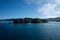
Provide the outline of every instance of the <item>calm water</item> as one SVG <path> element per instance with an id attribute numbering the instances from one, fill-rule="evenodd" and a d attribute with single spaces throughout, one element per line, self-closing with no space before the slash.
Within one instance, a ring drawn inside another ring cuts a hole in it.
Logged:
<path id="1" fill-rule="evenodd" d="M 48 22 L 50 23 L 46 23 L 32 24 L 31 23 L 25 24 L 16 24 L 8 23 L 10 24 L 6 23 L 0 23 L 0 40 L 60 40 L 60 22 Z"/>

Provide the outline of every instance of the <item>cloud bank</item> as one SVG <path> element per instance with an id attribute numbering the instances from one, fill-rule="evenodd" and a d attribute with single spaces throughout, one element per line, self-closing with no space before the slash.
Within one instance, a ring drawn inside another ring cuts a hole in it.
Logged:
<path id="1" fill-rule="evenodd" d="M 54 17 L 52 18 L 57 17 L 59 17 L 60 15 L 60 9 L 59 11 L 60 7 L 60 0 L 25 0 L 27 4 L 32 5 L 30 4 L 38 5 L 38 6 L 36 10 L 38 13 L 42 13 L 43 14 L 45 18 L 47 18 Z M 41 5 L 43 6 L 40 6 Z"/>

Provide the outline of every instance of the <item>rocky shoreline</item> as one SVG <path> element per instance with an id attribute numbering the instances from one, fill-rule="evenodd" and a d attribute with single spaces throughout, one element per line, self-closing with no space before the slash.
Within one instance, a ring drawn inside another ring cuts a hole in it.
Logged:
<path id="1" fill-rule="evenodd" d="M 13 20 L 13 23 L 46 23 L 48 22 L 44 19 L 36 18 L 21 18 Z"/>

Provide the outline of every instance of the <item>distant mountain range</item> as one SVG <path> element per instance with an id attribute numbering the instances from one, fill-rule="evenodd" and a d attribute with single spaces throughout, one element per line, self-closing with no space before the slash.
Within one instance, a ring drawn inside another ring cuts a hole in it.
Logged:
<path id="1" fill-rule="evenodd" d="M 9 19 L 1 19 L 0 21 L 12 21 L 16 19 L 21 19 L 19 18 L 11 18 Z"/>
<path id="2" fill-rule="evenodd" d="M 60 17 L 55 17 L 57 18 L 47 18 L 44 20 L 51 21 L 55 21 L 59 22 L 60 21 Z M 4 19 L 0 20 L 1 21 L 12 21 L 16 19 L 13 18 L 11 19 Z M 16 18 L 19 19 L 21 18 Z"/>
<path id="3" fill-rule="evenodd" d="M 55 21 L 60 22 L 60 17 L 55 17 L 57 18 L 48 18 L 45 20 L 50 21 Z"/>
<path id="4" fill-rule="evenodd" d="M 0 21 L 13 21 L 15 19 L 3 19 L 1 20 Z"/>

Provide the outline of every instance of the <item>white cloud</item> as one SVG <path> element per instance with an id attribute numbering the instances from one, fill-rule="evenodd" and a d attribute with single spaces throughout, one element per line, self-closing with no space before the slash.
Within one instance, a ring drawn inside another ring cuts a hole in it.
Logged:
<path id="1" fill-rule="evenodd" d="M 44 18 L 54 18 L 59 16 L 43 16 L 45 17 L 41 17 Z"/>
<path id="2" fill-rule="evenodd" d="M 57 8 L 57 6 L 60 6 L 60 0 L 26 0 L 27 4 L 34 4 L 34 5 L 38 5 L 37 12 L 42 13 L 44 15 L 44 17 L 49 18 L 49 17 L 57 17 L 60 16 L 60 10 L 56 9 Z M 44 5 L 42 7 L 39 7 L 41 5 L 41 1 Z M 44 1 L 47 1 L 44 3 Z M 45 4 L 46 3 L 46 4 Z M 39 5 L 38 4 L 39 4 Z"/>
<path id="3" fill-rule="evenodd" d="M 38 12 L 42 12 L 42 13 L 46 14 L 53 10 L 55 10 L 53 9 L 57 6 L 55 5 L 53 5 L 49 3 L 47 4 L 42 7 L 38 8 Z"/>
<path id="4" fill-rule="evenodd" d="M 56 0 L 52 3 L 47 2 L 49 3 L 47 4 L 46 4 L 43 6 L 39 8 L 38 9 L 37 11 L 43 14 L 43 16 L 44 14 L 46 18 L 53 17 L 53 18 L 56 17 L 60 16 L 60 10 L 56 10 L 56 7 L 60 5 L 60 0 Z M 54 3 L 54 4 L 53 5 L 53 3 Z"/>
<path id="5" fill-rule="evenodd" d="M 60 0 L 55 0 L 55 3 L 60 4 Z"/>

